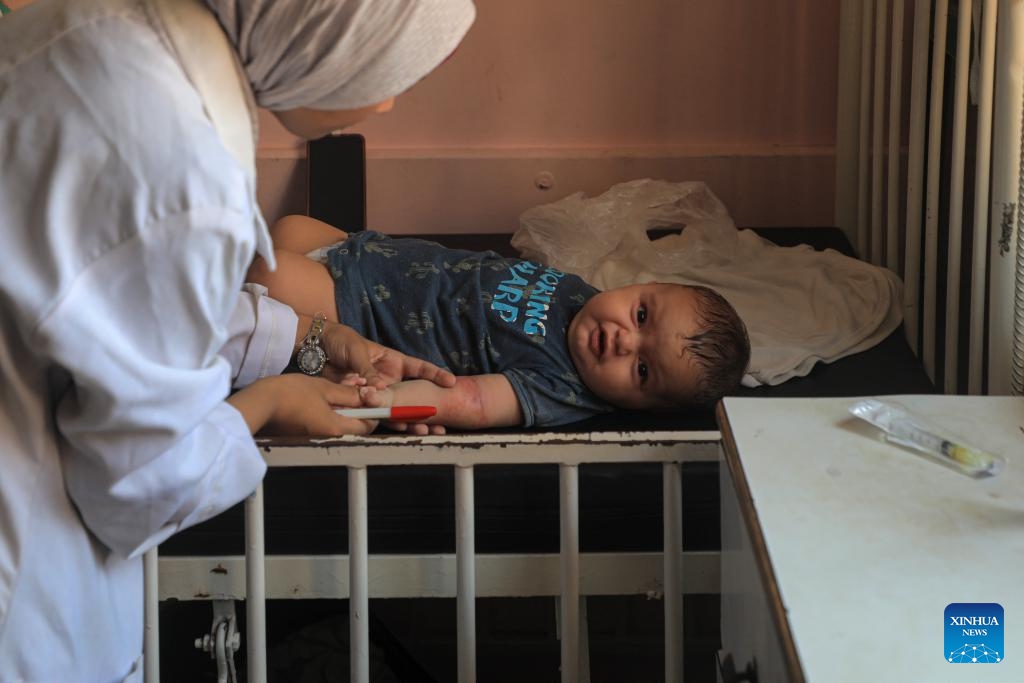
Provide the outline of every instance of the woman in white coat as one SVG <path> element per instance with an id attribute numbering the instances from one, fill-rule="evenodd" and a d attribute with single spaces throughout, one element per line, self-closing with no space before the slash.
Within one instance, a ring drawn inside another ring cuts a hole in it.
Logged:
<path id="1" fill-rule="evenodd" d="M 279 375 L 311 325 L 255 288 L 242 291 L 243 277 L 255 253 L 272 258 L 267 230 L 255 203 L 252 103 L 271 109 L 293 132 L 313 138 L 378 111 L 443 61 L 463 38 L 475 15 L 471 0 L 41 0 L 0 20 L 0 232 L 4 255 L 0 275 L 0 406 L 0 681 L 116 681 L 141 679 L 143 598 L 141 554 L 177 531 L 218 514 L 254 490 L 266 470 L 250 434 L 269 425 L 278 432 L 336 434 L 368 427 L 335 415 L 331 406 L 356 403 L 354 388 L 296 373 Z M 327 328 L 323 341 L 339 364 L 386 381 L 404 374 L 450 382 L 450 375 L 384 349 L 362 347 L 339 328 Z"/>

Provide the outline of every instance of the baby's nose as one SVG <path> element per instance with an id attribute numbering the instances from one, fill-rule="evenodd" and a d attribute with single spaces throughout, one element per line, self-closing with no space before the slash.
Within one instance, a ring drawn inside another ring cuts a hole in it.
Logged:
<path id="1" fill-rule="evenodd" d="M 621 329 L 616 332 L 616 339 L 615 348 L 617 355 L 628 355 L 634 352 L 636 342 L 634 334 L 628 330 Z"/>

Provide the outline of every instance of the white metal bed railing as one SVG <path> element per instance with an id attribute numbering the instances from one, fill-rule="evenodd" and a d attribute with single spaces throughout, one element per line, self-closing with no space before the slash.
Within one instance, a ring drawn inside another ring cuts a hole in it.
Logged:
<path id="1" fill-rule="evenodd" d="M 718 593 L 718 552 L 682 552 L 681 463 L 718 460 L 720 435 L 717 431 L 560 434 L 351 437 L 302 443 L 262 442 L 270 467 L 346 466 L 348 473 L 349 556 L 264 556 L 262 486 L 246 502 L 246 557 L 159 558 L 155 549 L 146 556 L 146 682 L 159 681 L 159 599 L 246 601 L 247 665 L 249 683 L 264 683 L 267 675 L 265 599 L 348 598 L 349 606 L 351 679 L 354 683 L 369 681 L 368 597 L 378 597 L 456 597 L 459 683 L 476 681 L 475 604 L 476 597 L 559 595 L 562 682 L 588 680 L 586 627 L 581 618 L 581 596 L 645 594 L 664 597 L 665 681 L 683 681 L 683 593 Z M 442 465 L 453 467 L 455 480 L 456 556 L 369 556 L 367 545 L 367 467 Z M 559 468 L 560 555 L 476 555 L 474 549 L 474 466 L 498 464 L 550 464 Z M 578 470 L 584 463 L 655 463 L 662 462 L 664 543 L 662 553 L 579 553 Z M 233 619 L 215 627 L 207 649 L 231 652 Z"/>
<path id="2" fill-rule="evenodd" d="M 897 272 L 904 278 L 905 333 L 931 378 L 948 393 L 1024 394 L 1024 213 L 1020 209 L 1024 200 L 1022 132 L 1024 109 L 1024 0 L 842 0 L 837 130 L 836 223 L 844 229 L 862 257 Z M 905 41 L 905 9 L 913 15 L 913 37 Z M 970 327 L 966 350 L 959 347 L 962 320 Z M 905 57 L 912 63 L 909 83 L 902 75 Z M 948 37 L 954 37 L 952 64 L 947 63 Z M 969 283 L 969 294 L 961 299 L 961 282 Z M 965 246 L 971 253 L 971 261 L 961 264 Z M 951 117 L 944 101 L 952 91 Z M 966 385 L 958 381 L 966 365 Z"/>

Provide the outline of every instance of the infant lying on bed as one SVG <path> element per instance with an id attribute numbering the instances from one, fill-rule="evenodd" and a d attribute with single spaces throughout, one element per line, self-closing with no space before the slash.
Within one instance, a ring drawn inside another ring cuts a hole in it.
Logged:
<path id="1" fill-rule="evenodd" d="M 710 404 L 739 385 L 751 353 L 745 328 L 734 309 L 711 288 L 656 283 L 633 285 L 600 292 L 577 277 L 537 263 L 486 252 L 455 250 L 421 239 L 388 237 L 372 230 L 350 234 L 306 216 L 288 216 L 272 228 L 278 267 L 271 273 L 259 258 L 249 272 L 249 280 L 267 286 L 271 296 L 308 315 L 322 311 L 328 319 L 346 324 L 373 341 L 448 368 L 458 377 L 455 387 L 447 388 L 419 380 L 398 383 L 366 400 L 371 405 L 434 405 L 439 412 L 427 422 L 459 429 L 517 426 L 536 428 L 564 424 L 618 408 L 665 411 Z M 325 264 L 314 259 L 326 254 Z"/>

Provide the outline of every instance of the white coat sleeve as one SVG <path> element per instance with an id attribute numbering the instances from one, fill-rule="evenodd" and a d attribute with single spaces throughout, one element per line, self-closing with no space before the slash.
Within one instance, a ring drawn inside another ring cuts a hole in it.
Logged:
<path id="1" fill-rule="evenodd" d="M 266 467 L 241 414 L 226 401 L 232 370 L 220 352 L 227 339 L 226 324 L 234 309 L 251 249 L 227 226 L 244 224 L 244 217 L 224 210 L 206 209 L 175 215 L 104 252 L 78 272 L 38 325 L 36 344 L 69 374 L 71 383 L 63 396 L 55 397 L 57 427 L 62 436 L 62 465 L 67 490 L 89 529 L 108 547 L 124 556 L 136 556 L 180 530 L 212 517 L 248 496 L 260 482 Z"/>
<path id="2" fill-rule="evenodd" d="M 228 322 L 228 339 L 221 352 L 231 366 L 234 387 L 246 387 L 256 380 L 283 372 L 289 363 L 293 354 L 298 317 L 290 307 L 267 296 L 267 289 L 260 284 L 250 283 L 243 286 L 241 294 Z"/>

